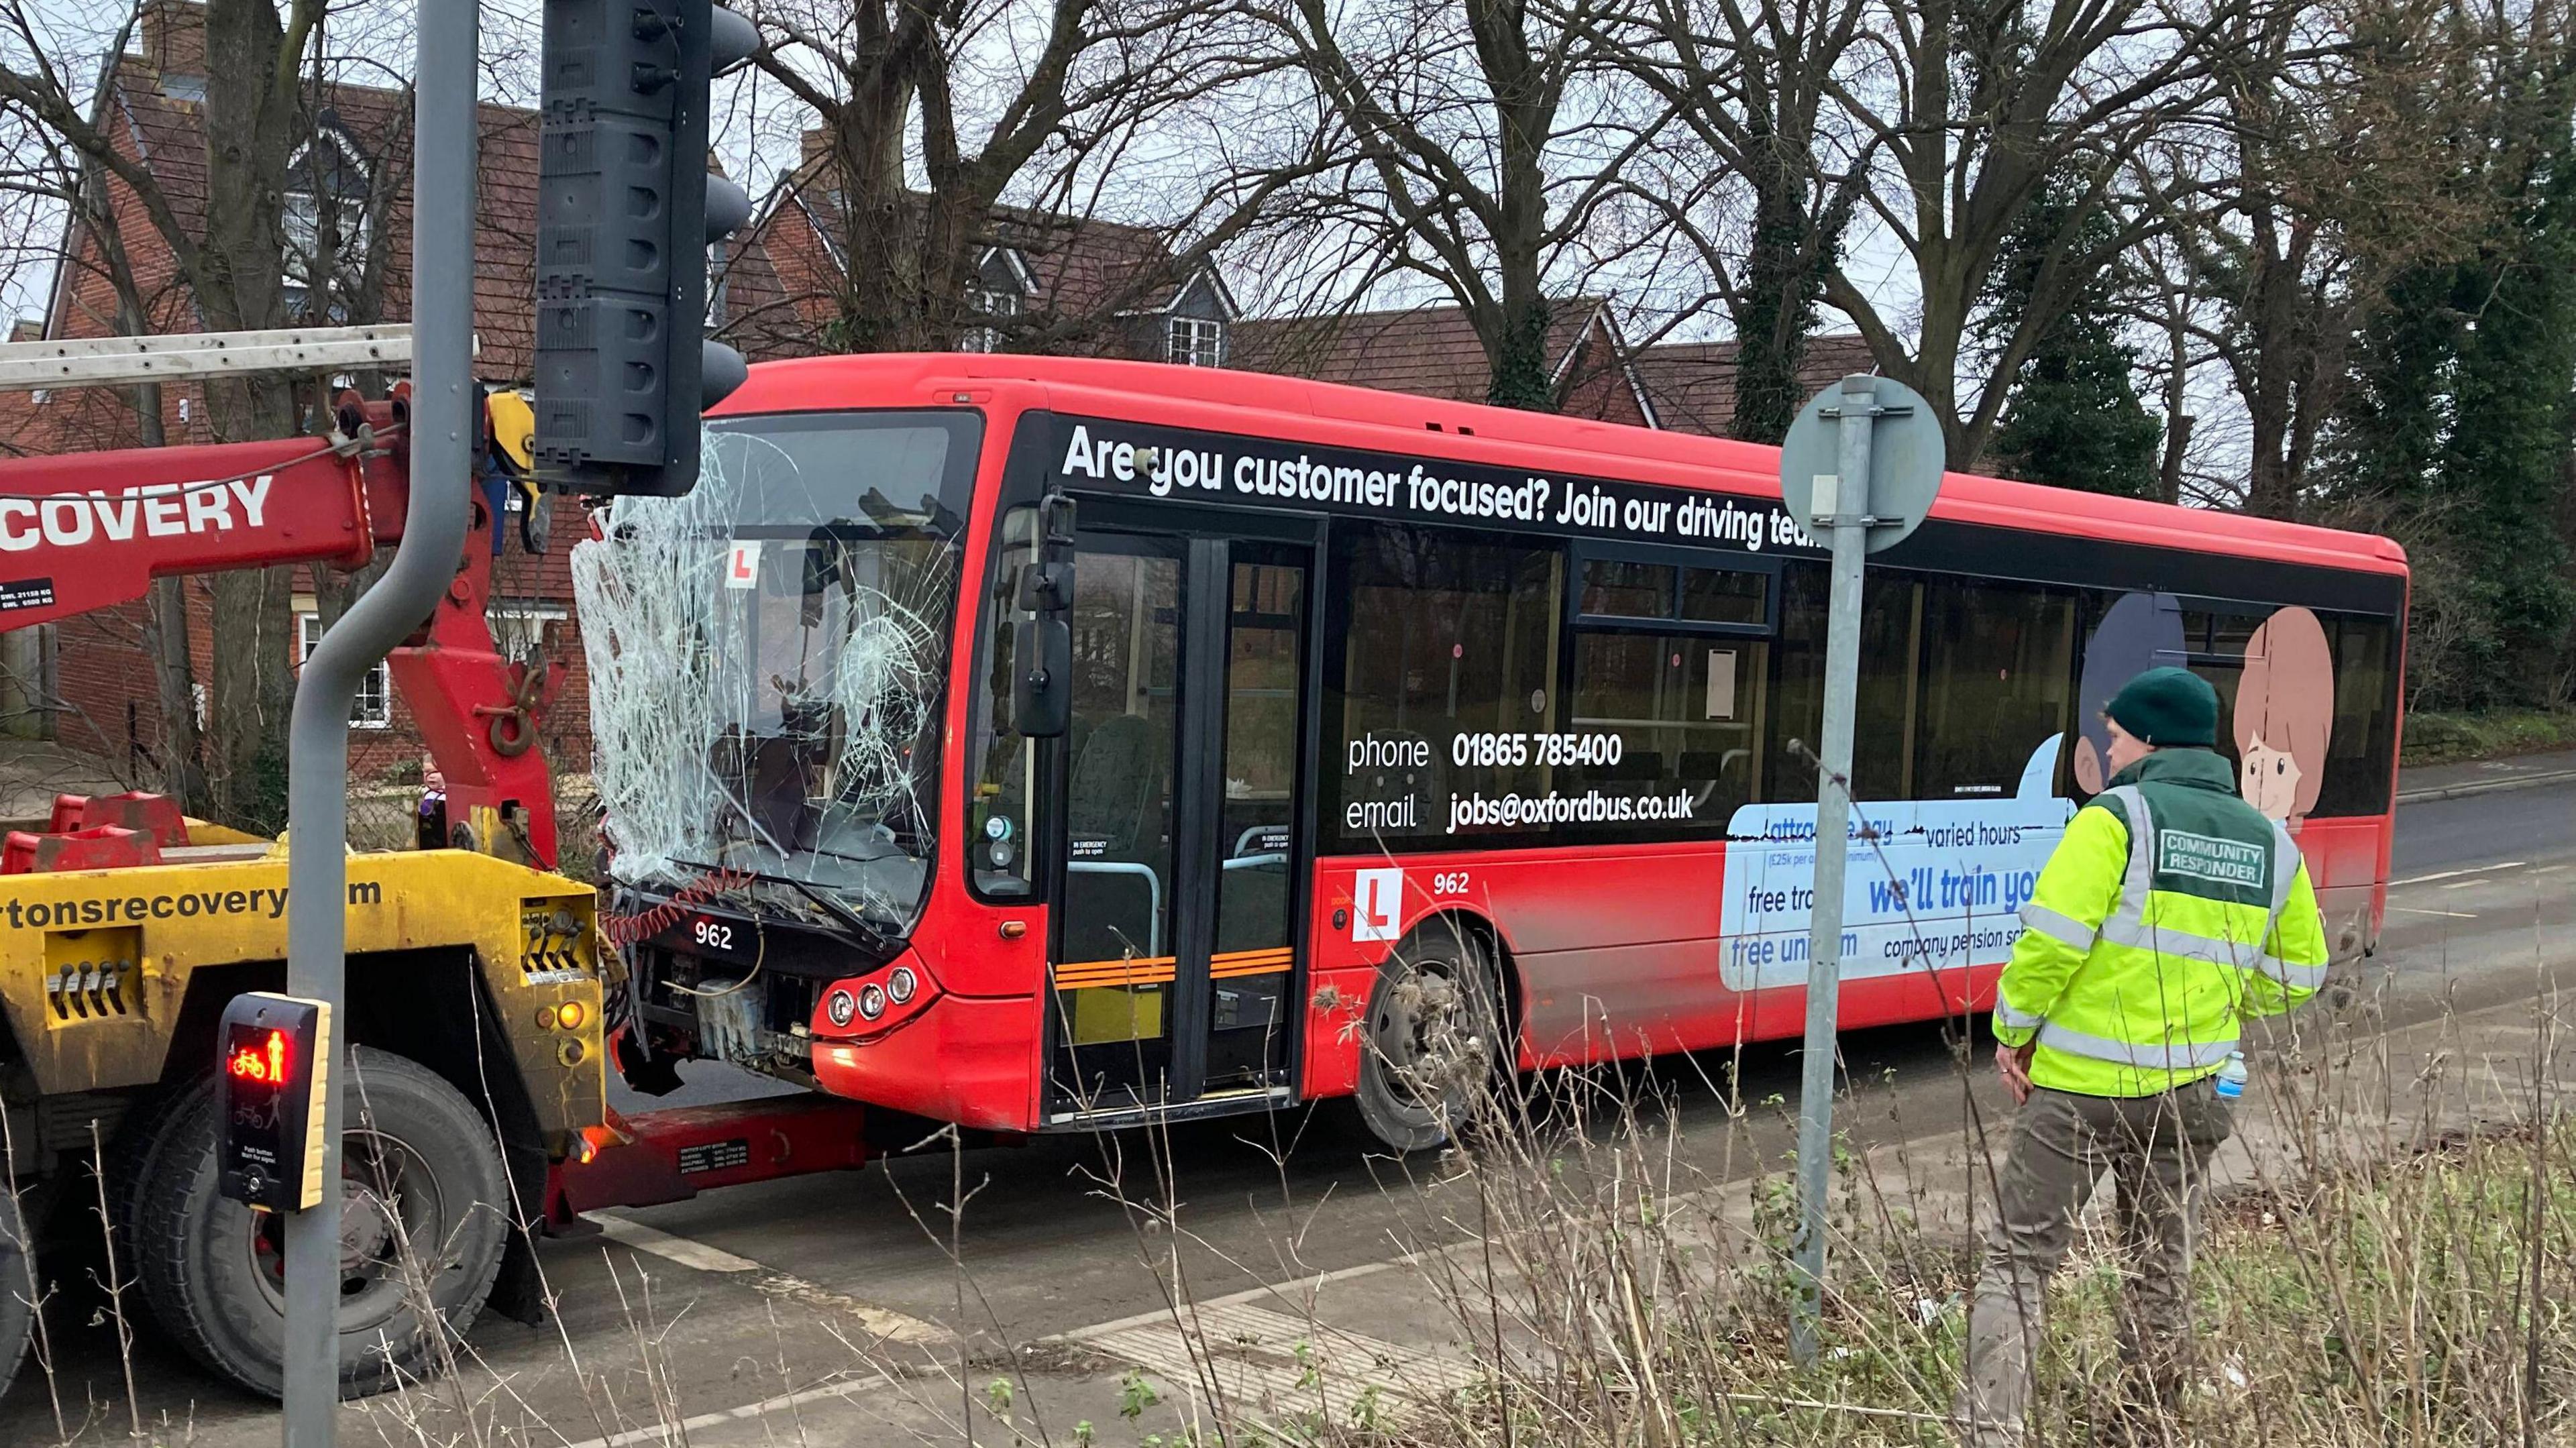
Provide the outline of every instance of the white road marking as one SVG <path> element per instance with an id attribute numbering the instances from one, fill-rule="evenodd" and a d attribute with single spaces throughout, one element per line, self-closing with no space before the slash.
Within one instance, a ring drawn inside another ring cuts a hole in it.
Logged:
<path id="1" fill-rule="evenodd" d="M 708 1244 L 681 1237 L 621 1216 L 598 1212 L 588 1216 L 610 1240 L 697 1271 L 733 1275 L 755 1275 L 752 1286 L 763 1294 L 854 1317 L 871 1336 L 910 1345 L 947 1345 L 954 1337 L 943 1327 L 896 1311 L 869 1304 Z"/>
<path id="2" fill-rule="evenodd" d="M 774 1412 L 828 1399 L 844 1398 L 857 1391 L 886 1385 L 892 1380 L 881 1373 L 871 1373 L 728 1409 L 718 1410 L 689 1417 L 676 1424 L 663 1424 L 623 1431 L 612 1435 L 575 1444 L 570 1448 L 629 1448 L 633 1445 L 668 1442 L 685 1442 L 688 1434 L 756 1418 Z"/>
<path id="3" fill-rule="evenodd" d="M 2463 919 L 2477 919 L 2476 913 L 2445 910 L 2412 908 L 2391 905 L 2387 908 L 2393 913 L 2403 913 Z"/>
<path id="4" fill-rule="evenodd" d="M 2481 866 L 2464 868 L 2432 873 L 2391 882 L 2390 889 L 2452 879 L 2462 876 L 2474 875 L 2524 867 L 2527 862 L 2513 861 Z"/>

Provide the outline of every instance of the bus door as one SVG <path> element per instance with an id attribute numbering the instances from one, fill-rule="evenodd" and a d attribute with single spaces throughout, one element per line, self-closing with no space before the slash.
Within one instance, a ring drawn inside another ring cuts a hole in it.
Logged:
<path id="1" fill-rule="evenodd" d="M 1213 1110 L 1287 1098 L 1303 858 L 1301 761 L 1312 543 L 1086 528 L 1075 537 L 1071 722 L 1064 744 L 1062 825 L 1051 959 L 1049 1121 L 1059 1122 L 1201 1102 Z"/>

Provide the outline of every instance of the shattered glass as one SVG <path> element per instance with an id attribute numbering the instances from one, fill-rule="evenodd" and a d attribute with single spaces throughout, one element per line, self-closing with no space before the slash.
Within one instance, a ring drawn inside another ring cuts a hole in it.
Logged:
<path id="1" fill-rule="evenodd" d="M 575 546 L 570 559 L 588 663 L 596 778 L 616 880 L 672 888 L 719 870 L 761 877 L 751 901 L 858 916 L 873 931 L 907 928 L 925 893 L 934 834 L 941 694 L 947 677 L 964 521 L 982 427 L 972 414 L 875 412 L 776 416 L 710 424 L 700 482 L 685 498 L 618 497 L 598 517 L 598 537 Z"/>

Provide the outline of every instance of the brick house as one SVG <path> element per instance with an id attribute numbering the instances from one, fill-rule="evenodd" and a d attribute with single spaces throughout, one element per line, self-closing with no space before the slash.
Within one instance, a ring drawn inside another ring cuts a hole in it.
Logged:
<path id="1" fill-rule="evenodd" d="M 398 91 L 342 85 L 324 92 L 311 137 L 291 160 L 286 202 L 288 301 L 300 308 L 318 220 L 328 208 L 346 245 L 332 264 L 356 268 L 368 242 L 369 202 L 381 185 L 397 188 L 384 215 L 382 302 L 371 319 L 399 321 L 409 317 L 410 208 L 407 98 Z M 183 227 L 201 223 L 205 198 L 203 11 L 196 5 L 165 0 L 144 10 L 132 50 L 112 61 L 97 93 L 90 121 L 151 172 Z M 523 383 L 531 372 L 538 117 L 527 109 L 481 106 L 475 309 L 479 375 L 493 383 Z M 139 604 L 62 622 L 43 651 L 53 735 L 65 745 L 96 754 L 139 783 L 155 778 L 163 727 L 147 649 L 147 613 Z M 560 764 L 579 769 L 587 764 L 587 701 L 565 553 L 584 528 L 578 508 L 556 508 L 549 552 L 534 559 L 514 548 L 495 564 L 493 624 L 507 649 L 537 652 L 566 666 L 566 684 L 550 705 L 545 745 Z M 44 453 L 140 446 L 145 441 L 131 389 L 83 388 L 0 397 L 0 432 L 15 452 Z M 92 168 L 83 184 L 105 189 L 153 334 L 206 329 L 175 260 L 135 193 L 102 168 Z M 104 261 L 104 238 L 74 224 L 41 326 L 48 340 L 128 334 Z M 407 713 L 379 668 L 353 713 L 352 768 L 360 775 L 408 772 L 424 755 Z M 190 384 L 162 385 L 161 430 L 169 443 L 214 442 L 201 390 Z M 201 690 L 212 661 L 207 583 L 188 579 L 193 659 Z M 320 616 L 314 578 L 298 579 L 294 635 L 280 642 L 298 661 L 317 635 Z M 327 315 L 303 319 L 323 326 L 351 318 Z"/>
<path id="2" fill-rule="evenodd" d="M 1164 236 L 1148 228 L 1006 207 L 999 212 L 966 301 L 981 320 L 968 324 L 951 345 L 971 352 L 1015 348 L 1215 366 L 1234 365 L 1232 335 L 1240 313 L 1217 268 L 1177 258 Z M 822 131 L 808 130 L 802 138 L 803 155 L 726 259 L 715 322 L 721 334 L 756 361 L 825 353 L 849 267 L 842 239 L 848 229 Z"/>

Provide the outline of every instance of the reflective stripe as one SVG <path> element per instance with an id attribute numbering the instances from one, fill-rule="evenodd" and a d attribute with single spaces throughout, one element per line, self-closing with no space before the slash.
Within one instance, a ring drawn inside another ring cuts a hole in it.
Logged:
<path id="1" fill-rule="evenodd" d="M 2019 919 L 2025 929 L 2034 931 L 2079 951 L 2089 951 L 2097 933 L 2068 915 L 2033 902 L 2026 902 L 2019 907 Z"/>
<path id="2" fill-rule="evenodd" d="M 2275 956 L 2265 955 L 2249 970 L 2257 971 L 2292 989 L 2318 990 L 2325 982 L 2328 972 L 2327 965 L 2306 966 L 2290 964 Z"/>
<path id="3" fill-rule="evenodd" d="M 2271 922 L 2276 923 L 2287 906 L 2302 859 L 2293 838 L 2284 824 L 2275 820 L 2272 824 L 2275 841 L 2274 875 L 2271 894 Z"/>
<path id="4" fill-rule="evenodd" d="M 1998 999 L 1993 1013 L 1995 1021 L 2009 1028 L 2019 1029 L 2044 1026 L 2047 1018 L 2037 1014 L 2022 1011 Z"/>
<path id="5" fill-rule="evenodd" d="M 2141 1069 L 2175 1070 L 2221 1064 L 2236 1050 L 2239 1038 L 2193 1043 L 2127 1043 L 2072 1030 L 2052 1020 L 2040 1026 L 2037 1038 L 2039 1044 L 2067 1053 Z"/>
<path id="6" fill-rule="evenodd" d="M 2267 958 L 2257 942 L 2239 942 L 2212 938 L 2162 925 L 2145 925 L 2123 918 L 2106 922 L 2100 934 L 2104 940 L 2168 955 L 2250 970 Z"/>
<path id="7" fill-rule="evenodd" d="M 2145 903 L 2152 887 L 2152 813 L 2139 786 L 2126 784 L 2104 792 L 2120 801 L 2129 833 L 2130 857 L 2119 901 L 2110 918 L 2143 921 Z"/>

